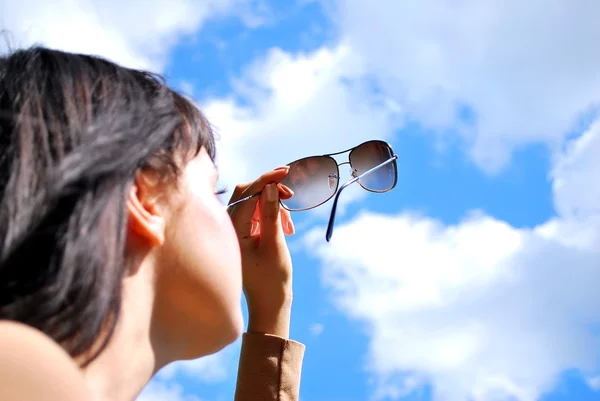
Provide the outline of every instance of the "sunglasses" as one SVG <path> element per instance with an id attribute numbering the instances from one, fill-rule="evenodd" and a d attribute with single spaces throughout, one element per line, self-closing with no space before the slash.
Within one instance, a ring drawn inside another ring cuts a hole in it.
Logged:
<path id="1" fill-rule="evenodd" d="M 393 189 L 397 182 L 397 157 L 388 143 L 380 140 L 370 140 L 352 148 L 339 152 L 316 156 L 305 157 L 288 164 L 289 171 L 286 177 L 281 183 L 291 189 L 294 194 L 290 199 L 280 200 L 282 207 L 291 212 L 309 210 L 322 205 L 335 196 L 327 229 L 326 239 L 329 243 L 332 236 L 334 223 L 338 200 L 343 189 L 356 182 L 365 190 L 376 193 L 384 193 Z M 339 167 L 346 164 L 350 165 L 352 178 L 341 186 L 339 184 L 340 178 Z M 332 157 L 349 152 L 348 162 L 339 163 Z M 228 208 L 259 195 L 260 192 L 228 204 Z"/>

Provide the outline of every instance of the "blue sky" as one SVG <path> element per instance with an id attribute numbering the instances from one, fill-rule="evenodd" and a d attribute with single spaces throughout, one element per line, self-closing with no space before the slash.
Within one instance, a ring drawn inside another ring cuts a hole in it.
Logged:
<path id="1" fill-rule="evenodd" d="M 295 299 L 291 338 L 307 344 L 301 389 L 302 401 L 367 400 L 548 401 L 600 399 L 600 257 L 600 192 L 596 178 L 600 168 L 600 123 L 595 121 L 600 100 L 600 59 L 593 38 L 600 37 L 596 20 L 600 7 L 595 1 L 558 0 L 551 9 L 542 0 L 466 2 L 372 0 L 367 4 L 348 0 L 258 1 L 194 1 L 149 2 L 142 12 L 131 7 L 115 13 L 117 2 L 75 1 L 60 13 L 40 7 L 25 23 L 17 23 L 20 8 L 1 2 L 5 22 L 20 42 L 43 41 L 54 47 L 101 54 L 128 65 L 142 66 L 164 73 L 171 84 L 194 96 L 220 134 L 219 159 L 223 183 L 230 187 L 299 157 L 338 151 L 376 137 L 389 141 L 398 155 L 399 181 L 393 193 L 368 195 L 357 187 L 345 193 L 332 243 L 324 240 L 329 203 L 314 211 L 293 214 L 298 233 L 289 242 L 294 258 Z M 219 401 L 233 398 L 239 342 L 213 357 L 166 367 L 148 387 L 139 400 Z M 131 22 L 146 17 L 145 25 Z"/>

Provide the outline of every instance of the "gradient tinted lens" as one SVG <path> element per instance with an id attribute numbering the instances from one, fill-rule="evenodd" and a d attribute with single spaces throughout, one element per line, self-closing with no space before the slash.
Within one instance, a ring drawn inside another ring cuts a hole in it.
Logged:
<path id="1" fill-rule="evenodd" d="M 295 211 L 309 209 L 317 206 L 327 201 L 334 195 L 338 188 L 339 178 L 337 163 L 333 158 L 324 156 L 318 156 L 301 159 L 290 164 L 290 169 L 287 176 L 281 183 L 294 191 L 294 195 L 290 199 L 282 200 L 282 203 L 287 209 Z"/>
<path id="2" fill-rule="evenodd" d="M 393 151 L 385 142 L 379 141 L 372 141 L 363 144 L 353 150 L 350 154 L 350 164 L 355 171 L 355 175 L 358 176 L 388 160 L 393 157 Z M 383 192 L 391 190 L 394 187 L 396 179 L 396 162 L 391 162 L 370 173 L 358 181 L 364 189 L 375 192 Z"/>

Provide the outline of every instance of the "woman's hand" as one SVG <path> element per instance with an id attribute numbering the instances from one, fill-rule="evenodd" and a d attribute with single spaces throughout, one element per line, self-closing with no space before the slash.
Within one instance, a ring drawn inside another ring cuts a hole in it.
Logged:
<path id="1" fill-rule="evenodd" d="M 289 332 L 292 296 L 292 263 L 290 253 L 285 240 L 285 234 L 290 235 L 294 234 L 294 228 L 289 212 L 280 207 L 279 198 L 288 199 L 293 195 L 292 191 L 280 183 L 286 176 L 289 170 L 286 165 L 263 175 L 251 184 L 237 186 L 229 203 L 258 192 L 263 192 L 259 196 L 248 200 L 232 207 L 229 212 L 240 242 L 242 260 L 243 286 L 249 310 L 249 320 L 248 331 L 277 335 L 285 338 L 289 338 Z"/>

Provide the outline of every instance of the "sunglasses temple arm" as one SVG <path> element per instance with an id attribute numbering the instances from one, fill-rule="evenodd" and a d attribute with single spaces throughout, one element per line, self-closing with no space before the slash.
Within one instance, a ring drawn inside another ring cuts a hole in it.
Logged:
<path id="1" fill-rule="evenodd" d="M 358 177 L 356 177 L 342 185 L 335 196 L 328 224 L 326 235 L 326 241 L 329 242 L 332 236 L 337 206 L 339 197 L 344 188 L 345 188 L 358 180 Z"/>
<path id="2" fill-rule="evenodd" d="M 356 182 L 360 179 L 374 171 L 392 162 L 398 158 L 396 154 L 393 157 L 378 165 L 374 167 L 360 175 L 348 181 L 341 186 L 338 191 L 334 199 L 331 212 L 326 234 L 326 241 L 329 242 L 332 236 L 338 200 L 341 193 L 345 188 Z"/>
<path id="3" fill-rule="evenodd" d="M 231 203 L 227 205 L 227 208 L 229 208 L 243 202 L 253 198 L 260 195 L 261 193 L 262 192 L 258 192 L 254 194 L 243 198 Z"/>

